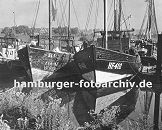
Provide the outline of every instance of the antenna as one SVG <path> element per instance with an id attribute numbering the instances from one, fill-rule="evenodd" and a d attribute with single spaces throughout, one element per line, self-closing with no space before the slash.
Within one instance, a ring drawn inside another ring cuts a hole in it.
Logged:
<path id="1" fill-rule="evenodd" d="M 13 12 L 14 20 L 14 27 L 16 27 L 16 23 L 15 16 L 15 12 Z"/>

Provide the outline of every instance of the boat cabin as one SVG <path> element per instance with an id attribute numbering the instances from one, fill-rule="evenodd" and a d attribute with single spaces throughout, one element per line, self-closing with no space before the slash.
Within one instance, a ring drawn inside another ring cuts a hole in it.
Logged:
<path id="1" fill-rule="evenodd" d="M 129 50 L 130 46 L 130 40 L 129 35 L 127 35 L 125 31 L 119 31 L 121 32 L 117 31 L 113 32 L 115 31 L 108 31 L 107 43 L 108 49 L 115 50 L 113 51 L 126 52 Z M 103 44 L 104 42 L 105 44 L 105 32 L 103 31 L 99 31 L 101 32 L 94 32 L 96 33 L 100 33 L 101 35 L 101 37 L 97 38 L 97 46 L 100 47 L 104 47 Z"/>

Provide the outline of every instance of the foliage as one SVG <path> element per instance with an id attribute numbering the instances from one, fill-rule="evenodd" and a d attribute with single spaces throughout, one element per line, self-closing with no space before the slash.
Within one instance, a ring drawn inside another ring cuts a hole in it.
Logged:
<path id="1" fill-rule="evenodd" d="M 1 33 L 5 34 L 5 37 L 14 37 L 15 35 L 13 29 L 8 27 L 5 27 L 2 31 Z"/>
<path id="2" fill-rule="evenodd" d="M 56 28 L 52 28 L 52 33 L 54 34 L 63 35 L 67 35 L 68 33 L 68 27 L 67 26 L 63 27 L 60 27 L 60 26 Z M 75 35 L 77 35 L 79 33 L 79 29 L 76 27 L 70 29 L 70 34 Z"/>
<path id="3" fill-rule="evenodd" d="M 1 33 L 5 34 L 6 37 L 14 37 L 16 33 L 17 34 L 22 34 L 31 35 L 32 31 L 28 26 L 24 25 L 20 25 L 18 26 L 14 27 L 16 26 L 12 27 L 5 27 L 2 31 Z"/>
<path id="4" fill-rule="evenodd" d="M 52 33 L 55 34 L 63 35 L 67 35 L 68 31 L 67 32 L 68 28 L 67 26 L 63 27 L 60 27 L 60 26 L 56 28 L 52 28 Z"/>
<path id="5" fill-rule="evenodd" d="M 64 106 L 61 105 L 62 99 L 55 99 L 51 97 L 46 101 L 45 102 L 38 98 L 41 93 L 44 93 L 44 90 L 38 90 L 34 92 L 29 95 L 28 96 L 23 94 L 20 89 L 16 88 L 15 88 L 0 94 L 0 104 L 1 112 L 5 111 L 3 110 L 11 109 L 22 106 L 26 109 L 28 110 L 31 115 L 29 117 L 34 118 L 32 117 L 36 118 L 38 114 L 39 115 L 43 118 L 42 119 L 40 126 L 43 130 L 64 130 L 62 129 L 69 130 L 76 130 L 73 122 L 72 121 L 69 117 L 68 109 L 63 105 Z M 120 125 L 116 125 L 116 117 L 117 115 L 120 110 L 120 106 L 112 106 L 111 108 L 107 108 L 100 112 L 101 113 L 96 113 L 92 110 L 88 113 L 94 118 L 94 122 L 85 122 L 84 126 L 78 128 L 77 130 L 105 130 L 103 129 L 110 130 L 123 130 Z M 145 130 L 150 129 L 153 125 L 151 124 L 149 116 L 147 116 L 143 114 L 144 115 L 140 115 L 137 121 L 129 119 L 128 117 L 127 121 L 128 127 L 130 127 L 126 129 L 142 130 Z M 0 127 L 4 126 L 3 125 L 3 121 L 1 119 L 0 121 Z"/>
<path id="6" fill-rule="evenodd" d="M 72 28 L 71 29 L 71 34 L 75 35 L 79 33 L 79 29 L 76 27 Z"/>
<path id="7" fill-rule="evenodd" d="M 89 129 L 94 130 L 99 129 L 103 130 L 101 129 L 114 130 L 112 129 L 117 130 L 122 130 L 121 127 L 116 124 L 116 116 L 119 111 L 120 111 L 120 107 L 118 106 L 112 106 L 112 107 L 108 109 L 107 107 L 104 111 L 105 112 L 98 113 L 94 113 L 94 111 L 90 111 L 90 115 L 94 118 L 94 121 L 89 123 L 87 122 L 85 122 L 84 129 L 82 130 L 87 130 Z"/>
<path id="8" fill-rule="evenodd" d="M 153 123 L 152 125 L 149 115 L 143 114 L 141 115 L 140 115 L 137 121 L 137 126 L 139 129 L 140 130 L 149 130 L 153 127 Z"/>
<path id="9" fill-rule="evenodd" d="M 16 34 L 26 34 L 31 35 L 32 30 L 27 26 L 25 25 L 20 25 L 16 27 L 12 27 L 12 28 L 16 28 L 15 29 Z"/>
<path id="10" fill-rule="evenodd" d="M 93 34 L 82 34 L 79 39 L 79 41 L 94 41 L 93 36 Z"/>

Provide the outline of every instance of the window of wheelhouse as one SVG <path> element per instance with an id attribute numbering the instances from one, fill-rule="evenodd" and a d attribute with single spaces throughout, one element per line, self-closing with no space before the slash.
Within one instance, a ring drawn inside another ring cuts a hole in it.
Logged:
<path id="1" fill-rule="evenodd" d="M 75 53 L 74 46 L 74 37 L 67 38 L 69 37 L 66 36 L 62 36 L 59 41 L 59 50 L 63 52 L 71 53 Z"/>

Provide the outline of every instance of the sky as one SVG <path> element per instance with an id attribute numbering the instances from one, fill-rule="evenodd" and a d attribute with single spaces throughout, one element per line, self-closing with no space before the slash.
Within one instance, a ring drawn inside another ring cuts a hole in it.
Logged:
<path id="1" fill-rule="evenodd" d="M 26 26 L 32 27 L 35 16 L 36 4 L 37 4 L 39 0 L 0 0 L 0 28 L 2 28 L 8 26 L 10 27 L 14 25 L 14 13 L 15 15 L 16 25 L 28 25 Z M 92 11 L 87 26 L 86 25 L 87 18 L 89 10 L 91 0 L 71 0 L 71 17 L 70 25 L 73 27 L 80 27 L 81 29 L 85 29 L 86 27 L 89 29 L 99 28 L 103 28 L 103 0 L 94 0 Z M 128 26 L 131 28 L 140 29 L 145 12 L 146 8 L 146 0 L 121 0 L 124 2 L 123 6 L 123 10 L 126 18 L 130 15 L 132 16 L 131 17 L 128 22 Z M 48 27 L 48 0 L 40 0 L 40 6 L 36 23 L 36 27 Z M 56 27 L 59 25 L 67 25 L 67 24 L 66 20 L 61 18 L 62 17 L 62 13 L 60 12 L 64 9 L 62 7 L 66 5 L 67 0 L 57 0 L 57 7 L 58 11 L 57 12 L 56 21 L 52 22 L 52 27 Z M 156 15 L 157 19 L 158 30 L 162 32 L 162 23 L 161 25 L 162 17 L 162 0 L 155 0 Z M 111 5 L 112 0 L 107 0 L 108 6 L 108 15 L 109 13 L 109 9 Z M 95 17 L 97 10 L 97 2 L 99 2 L 98 12 L 98 16 L 97 18 Z M 68 15 L 68 5 L 67 5 L 65 10 L 66 14 L 66 18 Z"/>

